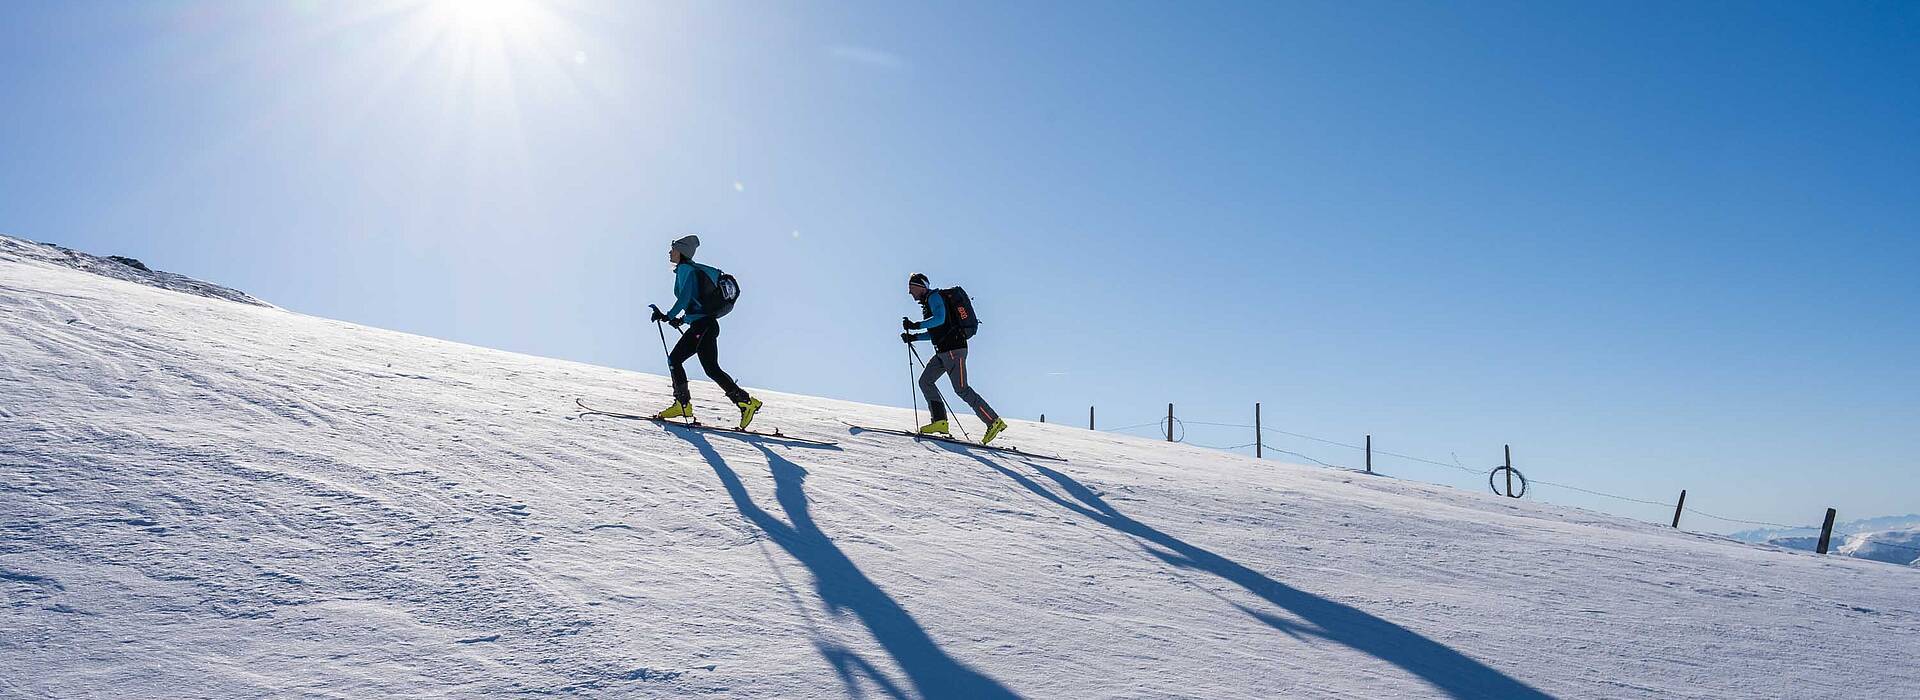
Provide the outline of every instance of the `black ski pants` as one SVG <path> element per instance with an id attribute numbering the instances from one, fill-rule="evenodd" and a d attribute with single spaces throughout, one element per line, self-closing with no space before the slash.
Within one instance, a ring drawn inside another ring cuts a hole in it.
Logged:
<path id="1" fill-rule="evenodd" d="M 718 364 L 717 355 L 717 340 L 720 330 L 716 319 L 704 318 L 688 324 L 679 341 L 669 354 L 669 361 L 675 401 L 690 404 L 689 380 L 684 367 L 685 361 L 697 354 L 704 373 L 723 390 L 730 401 L 737 403 L 747 402 L 750 398 Z"/>

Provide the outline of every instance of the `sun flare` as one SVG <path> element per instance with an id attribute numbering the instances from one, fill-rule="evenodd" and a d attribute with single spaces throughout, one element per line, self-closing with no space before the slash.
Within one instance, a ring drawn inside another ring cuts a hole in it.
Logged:
<path id="1" fill-rule="evenodd" d="M 540 19 L 541 9 L 535 0 L 435 0 L 432 9 L 449 32 L 459 37 L 471 37 L 484 34 L 508 34 L 527 30 Z"/>
<path id="2" fill-rule="evenodd" d="M 538 80 L 555 75 L 557 71 L 584 67 L 580 33 L 552 5 L 557 0 L 425 0 L 415 22 L 417 45 L 428 47 L 427 59 L 447 68 L 450 83 L 469 87 L 482 99 L 510 99 L 515 80 Z"/>

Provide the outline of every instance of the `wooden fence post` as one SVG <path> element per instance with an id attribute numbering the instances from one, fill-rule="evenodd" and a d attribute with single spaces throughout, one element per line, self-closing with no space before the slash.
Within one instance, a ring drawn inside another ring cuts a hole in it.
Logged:
<path id="1" fill-rule="evenodd" d="M 1511 465 L 1511 452 L 1510 445 L 1505 445 L 1506 486 L 1507 494 L 1510 498 L 1514 495 L 1512 483 L 1512 479 L 1513 471 Z"/>
<path id="2" fill-rule="evenodd" d="M 1367 434 L 1365 440 L 1365 459 L 1366 473 L 1371 474 L 1373 473 L 1372 465 L 1373 461 L 1373 451 L 1371 445 L 1371 435 Z"/>
<path id="3" fill-rule="evenodd" d="M 1174 404 L 1169 402 L 1168 406 L 1166 436 L 1166 441 L 1170 442 L 1174 442 Z"/>
<path id="4" fill-rule="evenodd" d="M 1684 507 L 1687 491 L 1683 489 L 1680 494 L 1674 513 L 1671 527 L 1677 529 L 1679 524 Z"/>
<path id="5" fill-rule="evenodd" d="M 1821 533 L 1816 550 L 1818 554 L 1828 554 L 1830 542 L 1833 527 L 1837 512 L 1832 508 L 1827 508 L 1825 518 Z"/>
<path id="6" fill-rule="evenodd" d="M 1263 452 L 1263 432 L 1261 428 L 1261 404 L 1256 402 L 1255 410 L 1256 448 L 1256 459 L 1261 459 Z"/>

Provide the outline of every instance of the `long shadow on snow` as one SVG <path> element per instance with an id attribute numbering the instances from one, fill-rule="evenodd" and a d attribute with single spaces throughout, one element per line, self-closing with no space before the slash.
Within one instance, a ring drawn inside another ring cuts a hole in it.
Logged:
<path id="1" fill-rule="evenodd" d="M 947 654 L 900 604 L 879 587 L 821 530 L 812 518 L 804 484 L 806 470 L 762 445 L 750 442 L 766 456 L 775 485 L 775 498 L 791 523 L 783 522 L 752 501 L 741 480 L 705 438 L 693 431 L 670 431 L 694 446 L 715 472 L 741 515 L 766 533 L 772 541 L 805 566 L 813 576 L 820 600 L 833 612 L 852 612 L 903 670 L 914 691 L 922 698 L 1018 698 L 1011 690 Z M 849 687 L 854 687 L 854 672 L 867 676 L 889 694 L 903 699 L 907 695 L 856 653 L 817 641 L 824 655 Z"/>
<path id="2" fill-rule="evenodd" d="M 1041 484 L 961 446 L 941 444 L 943 448 L 984 463 L 1044 499 L 1143 542 L 1144 550 L 1173 566 L 1206 572 L 1231 582 L 1308 622 L 1303 626 L 1260 611 L 1241 608 L 1264 623 L 1290 635 L 1309 634 L 1331 640 L 1400 667 L 1455 698 L 1552 698 L 1543 692 L 1431 639 L 1358 609 L 1292 587 L 1210 551 L 1191 544 L 1123 514 L 1083 484 L 1058 471 L 1028 461 L 1022 462 L 1052 481 L 1075 500 L 1068 500 Z"/>
<path id="3" fill-rule="evenodd" d="M 814 449 L 841 452 L 841 448 L 834 444 L 819 442 L 805 437 L 759 433 L 722 432 L 720 433 L 734 439 L 758 445 L 771 444 L 804 449 Z M 653 423 L 678 436 L 702 429 L 677 423 L 659 421 L 643 416 L 590 409 L 577 412 L 576 419 L 588 416 L 598 416 L 627 421 Z"/>

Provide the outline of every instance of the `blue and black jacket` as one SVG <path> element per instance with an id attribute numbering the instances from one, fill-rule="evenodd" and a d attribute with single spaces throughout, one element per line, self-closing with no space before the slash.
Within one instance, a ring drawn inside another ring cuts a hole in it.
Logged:
<path id="1" fill-rule="evenodd" d="M 949 322 L 945 300 L 941 290 L 929 290 L 928 294 L 919 302 L 923 310 L 924 320 L 913 325 L 924 332 L 914 334 L 915 340 L 931 340 L 937 352 L 946 352 L 967 347 L 967 338 L 958 329 L 956 325 Z"/>
<path id="2" fill-rule="evenodd" d="M 721 273 L 718 269 L 687 260 L 677 265 L 675 271 L 676 277 L 674 289 L 676 301 L 672 308 L 664 314 L 671 320 L 685 311 L 685 315 L 681 320 L 686 323 L 693 323 L 708 317 L 699 297 L 702 289 L 709 285 L 717 283 Z M 704 281 L 696 276 L 704 276 Z"/>

